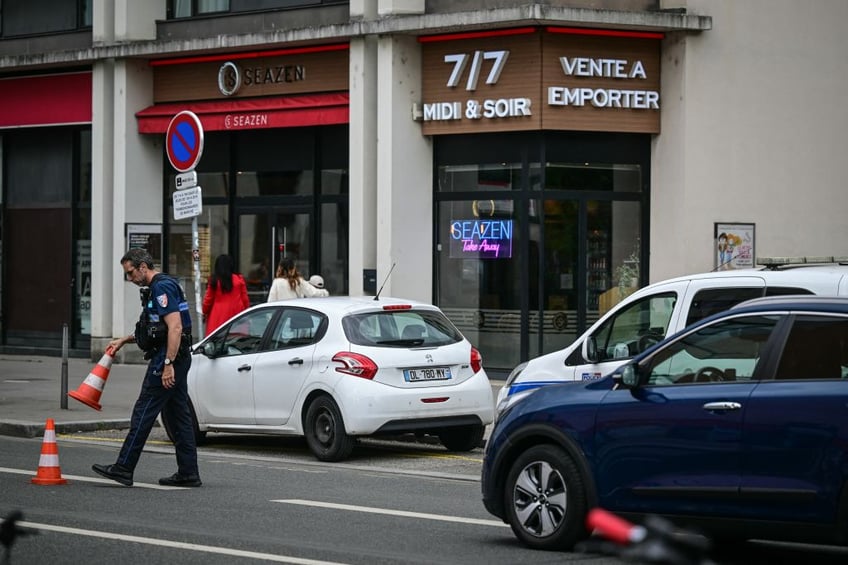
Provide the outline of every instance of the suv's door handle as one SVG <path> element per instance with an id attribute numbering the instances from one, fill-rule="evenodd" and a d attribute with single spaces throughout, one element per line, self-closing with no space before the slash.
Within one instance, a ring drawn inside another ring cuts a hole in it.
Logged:
<path id="1" fill-rule="evenodd" d="M 304 362 L 302 358 L 293 358 L 287 363 L 290 365 L 302 365 Z"/>
<path id="2" fill-rule="evenodd" d="M 240 372 L 247 371 L 251 370 L 251 366 L 247 364 L 238 367 L 237 371 Z"/>
<path id="3" fill-rule="evenodd" d="M 736 402 L 722 401 L 717 402 L 712 402 L 704 404 L 702 408 L 709 411 L 727 411 L 738 410 L 742 408 L 741 404 Z"/>

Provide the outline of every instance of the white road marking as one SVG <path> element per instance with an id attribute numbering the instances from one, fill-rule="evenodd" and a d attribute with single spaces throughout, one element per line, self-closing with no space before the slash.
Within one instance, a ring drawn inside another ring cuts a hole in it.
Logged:
<path id="1" fill-rule="evenodd" d="M 119 485 L 119 483 L 105 478 L 71 475 L 62 473 L 61 477 L 65 479 L 81 482 L 86 482 L 113 485 Z M 132 488 L 138 487 L 159 490 L 186 490 L 190 487 L 177 487 L 137 482 L 134 482 Z M 0 467 L 0 472 L 33 476 L 37 473 L 29 470 Z"/>
<path id="2" fill-rule="evenodd" d="M 299 499 L 280 499 L 270 501 L 280 503 L 319 507 L 340 510 L 397 516 L 469 524 L 502 527 L 509 527 L 508 525 L 500 521 L 458 517 L 424 513 L 369 507 L 357 506 Z"/>
<path id="3" fill-rule="evenodd" d="M 17 522 L 23 527 L 68 534 L 85 536 L 145 544 L 150 545 L 201 552 L 264 560 L 268 561 L 301 565 L 343 565 L 342 563 L 316 560 L 249 551 L 239 550 L 223 547 L 187 543 L 106 532 L 87 530 L 62 526 L 24 521 Z"/>

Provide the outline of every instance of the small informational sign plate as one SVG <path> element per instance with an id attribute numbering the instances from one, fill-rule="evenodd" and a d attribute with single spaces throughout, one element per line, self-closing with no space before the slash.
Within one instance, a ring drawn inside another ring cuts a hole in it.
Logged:
<path id="1" fill-rule="evenodd" d="M 177 220 L 196 217 L 202 213 L 202 202 L 201 187 L 194 187 L 192 188 L 175 191 L 172 196 L 173 202 L 174 219 Z"/>
<path id="2" fill-rule="evenodd" d="M 197 186 L 197 172 L 193 170 L 188 172 L 176 175 L 175 182 L 175 186 L 177 190 L 181 190 L 191 188 Z"/>
<path id="3" fill-rule="evenodd" d="M 183 173 L 193 170 L 201 158 L 203 147 L 203 129 L 199 118 L 192 111 L 182 111 L 175 115 L 169 124 L 166 134 L 166 153 L 171 164 L 178 172 Z"/>

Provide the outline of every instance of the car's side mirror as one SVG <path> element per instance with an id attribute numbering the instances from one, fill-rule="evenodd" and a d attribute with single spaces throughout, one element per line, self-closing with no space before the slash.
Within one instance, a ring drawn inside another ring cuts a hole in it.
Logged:
<path id="1" fill-rule="evenodd" d="M 635 364 L 627 364 L 620 369 L 619 373 L 621 382 L 626 386 L 631 387 L 636 387 L 639 383 L 639 376 Z"/>
<path id="2" fill-rule="evenodd" d="M 595 336 L 589 335 L 585 341 L 583 347 L 584 358 L 589 362 L 594 363 L 599 363 L 599 358 Z"/>
<path id="3" fill-rule="evenodd" d="M 215 358 L 217 355 L 217 349 L 214 343 L 208 342 L 201 346 L 194 349 L 192 354 L 202 354 L 210 358 Z"/>

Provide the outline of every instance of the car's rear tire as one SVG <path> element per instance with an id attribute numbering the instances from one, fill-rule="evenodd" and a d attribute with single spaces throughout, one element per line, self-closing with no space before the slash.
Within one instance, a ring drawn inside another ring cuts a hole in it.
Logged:
<path id="1" fill-rule="evenodd" d="M 504 501 L 507 521 L 518 539 L 530 548 L 548 550 L 572 549 L 577 542 L 588 537 L 585 522 L 588 506 L 584 483 L 577 466 L 572 457 L 560 448 L 553 445 L 539 445 L 530 448 L 517 457 L 508 473 L 504 489 Z"/>
<path id="2" fill-rule="evenodd" d="M 438 432 L 438 436 L 442 444 L 450 451 L 466 452 L 481 446 L 484 433 L 484 427 L 479 424 L 474 425 L 461 426 L 442 429 Z"/>
<path id="3" fill-rule="evenodd" d="M 206 441 L 206 431 L 200 431 L 197 418 L 192 404 L 189 401 L 189 409 L 195 441 L 197 445 L 203 445 Z M 164 412 L 161 415 L 162 423 L 168 438 L 173 444 L 175 441 L 175 424 L 169 421 Z"/>
<path id="4" fill-rule="evenodd" d="M 333 399 L 328 396 L 319 396 L 312 401 L 307 411 L 304 428 L 305 438 L 310 449 L 319 460 L 331 462 L 346 459 L 351 453 L 355 444 L 355 438 L 346 433 L 345 426 L 339 408 Z"/>

